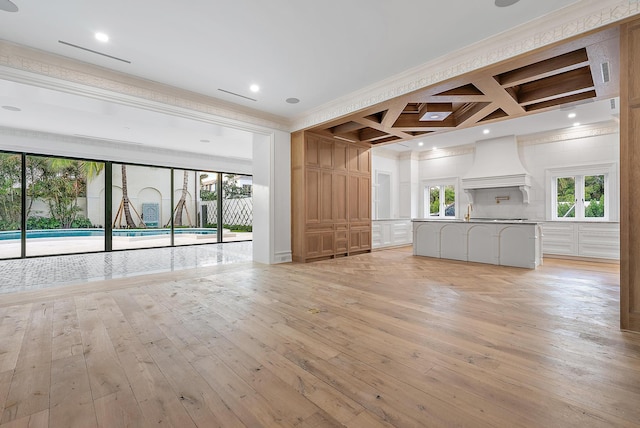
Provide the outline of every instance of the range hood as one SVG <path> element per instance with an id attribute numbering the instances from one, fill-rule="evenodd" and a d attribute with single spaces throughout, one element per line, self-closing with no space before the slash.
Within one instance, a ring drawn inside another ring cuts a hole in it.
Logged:
<path id="1" fill-rule="evenodd" d="M 531 177 L 522 165 L 518 152 L 517 140 L 515 135 L 485 140 L 476 142 L 474 163 L 469 171 L 462 179 L 462 188 L 468 196 L 471 203 L 473 204 L 474 190 L 481 189 L 516 187 L 522 192 L 524 203 L 529 203 L 529 192 L 531 185 Z"/>

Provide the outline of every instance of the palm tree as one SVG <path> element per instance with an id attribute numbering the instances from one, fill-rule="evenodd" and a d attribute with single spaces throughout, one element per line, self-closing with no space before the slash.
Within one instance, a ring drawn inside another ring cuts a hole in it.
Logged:
<path id="1" fill-rule="evenodd" d="M 122 163 L 121 167 L 122 187 L 122 199 L 121 203 L 125 218 L 127 228 L 135 228 L 136 225 L 131 215 L 130 208 L 130 201 L 128 195 L 126 165 Z"/>
<path id="2" fill-rule="evenodd" d="M 182 225 L 182 216 L 183 210 L 186 210 L 186 199 L 188 191 L 188 179 L 189 175 L 187 170 L 185 170 L 183 176 L 183 184 L 181 196 L 179 200 L 176 205 L 175 211 L 175 218 L 174 225 Z M 187 211 L 187 217 L 189 217 L 188 209 Z"/>

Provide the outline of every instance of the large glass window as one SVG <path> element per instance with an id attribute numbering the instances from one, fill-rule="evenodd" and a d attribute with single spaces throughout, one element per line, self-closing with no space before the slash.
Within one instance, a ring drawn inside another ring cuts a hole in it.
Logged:
<path id="1" fill-rule="evenodd" d="M 167 168 L 142 166 L 122 164 L 113 164 L 112 195 L 112 246 L 113 250 L 171 246 L 171 170 Z"/>
<path id="2" fill-rule="evenodd" d="M 0 153 L 0 259 L 21 257 L 21 220 L 22 210 L 21 206 L 22 188 L 22 162 L 20 154 L 8 153 Z"/>
<path id="3" fill-rule="evenodd" d="M 429 218 L 451 218 L 456 216 L 456 198 L 455 185 L 451 184 L 427 184 L 425 187 L 425 212 Z"/>
<path id="4" fill-rule="evenodd" d="M 552 202 L 553 208 L 553 219 L 558 220 L 595 220 L 608 218 L 609 213 L 606 196 L 606 189 L 608 186 L 608 174 L 604 174 L 560 176 L 553 177 L 553 183 L 552 185 L 554 198 Z"/>
<path id="5" fill-rule="evenodd" d="M 199 187 L 198 194 L 198 213 L 199 225 L 202 230 L 201 236 L 197 237 L 203 242 L 217 242 L 218 214 L 218 196 L 219 192 L 218 173 L 212 172 L 197 172 L 197 182 Z"/>
<path id="6" fill-rule="evenodd" d="M 104 163 L 92 161 L 38 156 L 26 156 L 26 191 L 27 195 L 26 214 L 27 233 L 26 238 L 26 256 L 94 252 L 104 250 L 104 229 L 98 216 L 104 195 L 97 194 L 93 191 L 104 187 Z"/>
<path id="7" fill-rule="evenodd" d="M 252 198 L 252 177 L 247 175 L 146 166 L 17 153 L 0 152 L 0 259 L 23 257 L 23 236 L 26 256 L 80 253 L 130 249 L 211 243 L 226 241 L 251 240 L 253 219 Z M 112 228 L 111 236 L 104 236 L 107 228 Z M 109 200 L 111 205 L 109 215 L 106 204 Z M 107 184 L 106 179 L 110 174 L 111 180 Z M 26 231 L 21 230 L 24 223 Z"/>
<path id="8" fill-rule="evenodd" d="M 252 196 L 252 176 L 233 174 L 223 174 L 222 184 L 223 196 L 222 204 L 223 208 L 223 242 L 250 240 L 252 239 L 253 209 Z"/>

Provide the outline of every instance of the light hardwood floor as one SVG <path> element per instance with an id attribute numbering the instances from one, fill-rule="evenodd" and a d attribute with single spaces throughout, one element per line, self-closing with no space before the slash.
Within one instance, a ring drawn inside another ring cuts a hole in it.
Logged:
<path id="1" fill-rule="evenodd" d="M 276 265 L 240 264 L 93 283 L 2 296 L 0 302 L 0 427 L 83 427 L 166 426 L 181 427 L 391 427 L 469 426 L 474 427 L 603 427 L 640 425 L 640 335 L 619 331 L 619 265 L 549 260 L 536 271 L 415 257 L 405 248 L 309 264 Z"/>

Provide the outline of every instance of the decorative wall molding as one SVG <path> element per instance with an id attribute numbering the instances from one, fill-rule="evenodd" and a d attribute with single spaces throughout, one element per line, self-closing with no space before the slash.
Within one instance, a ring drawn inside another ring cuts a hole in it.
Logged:
<path id="1" fill-rule="evenodd" d="M 294 120 L 292 130 L 299 130 L 311 127 L 369 107 L 379 103 L 491 65 L 579 35 L 597 29 L 640 13 L 640 2 L 628 0 L 583 0 L 553 13 L 487 39 L 483 40 L 387 79 L 347 95 L 309 111 Z"/>
<path id="2" fill-rule="evenodd" d="M 468 154 L 472 154 L 476 151 L 474 145 L 466 145 L 449 148 L 445 148 L 434 150 L 425 151 L 420 153 L 419 160 L 429 160 L 448 157 L 456 156 L 460 156 Z"/>
<path id="3" fill-rule="evenodd" d="M 579 139 L 619 133 L 619 125 L 617 121 L 612 120 L 610 121 L 597 123 L 573 128 L 569 128 L 541 133 L 518 136 L 517 140 L 519 144 L 525 146 L 550 143 L 575 139 Z"/>

